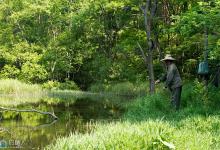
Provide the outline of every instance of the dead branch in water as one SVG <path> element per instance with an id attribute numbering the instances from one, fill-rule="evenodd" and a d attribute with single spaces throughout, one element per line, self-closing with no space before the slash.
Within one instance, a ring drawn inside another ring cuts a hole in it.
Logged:
<path id="1" fill-rule="evenodd" d="M 26 109 L 22 110 L 11 108 L 0 107 L 0 110 L 4 111 L 8 111 L 21 112 L 32 112 L 42 114 L 44 115 L 48 115 L 52 116 L 55 120 L 59 118 L 53 113 L 49 112 L 45 112 L 33 109 Z"/>

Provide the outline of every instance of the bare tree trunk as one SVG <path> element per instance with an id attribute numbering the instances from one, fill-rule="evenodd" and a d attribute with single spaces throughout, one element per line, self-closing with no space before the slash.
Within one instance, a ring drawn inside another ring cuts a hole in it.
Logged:
<path id="1" fill-rule="evenodd" d="M 157 6 L 158 1 L 156 0 L 153 1 L 153 2 L 150 0 L 146 0 L 146 4 L 144 8 L 142 8 L 142 10 L 144 14 L 144 18 L 145 30 L 147 38 L 147 42 L 146 40 L 148 46 L 147 53 L 147 57 L 146 62 L 147 60 L 147 65 L 149 76 L 149 88 L 150 94 L 156 93 L 155 92 L 154 74 L 153 63 L 153 49 L 154 49 L 152 37 L 151 33 L 152 31 L 153 17 L 154 17 L 156 12 Z"/>

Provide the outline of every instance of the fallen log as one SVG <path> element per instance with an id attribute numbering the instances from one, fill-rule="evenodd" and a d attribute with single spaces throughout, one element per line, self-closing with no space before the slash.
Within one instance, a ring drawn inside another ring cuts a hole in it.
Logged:
<path id="1" fill-rule="evenodd" d="M 11 108 L 0 107 L 0 110 L 4 111 L 8 111 L 21 112 L 30 112 L 37 113 L 45 115 L 48 115 L 52 117 L 56 120 L 59 118 L 53 113 L 49 112 L 45 112 L 34 109 L 24 109 L 22 110 Z"/>

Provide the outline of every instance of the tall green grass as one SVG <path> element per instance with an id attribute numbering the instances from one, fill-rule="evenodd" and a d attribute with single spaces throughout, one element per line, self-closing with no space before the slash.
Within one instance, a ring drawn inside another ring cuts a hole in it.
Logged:
<path id="1" fill-rule="evenodd" d="M 169 100 L 168 96 L 161 94 L 157 94 L 153 95 L 149 95 L 144 97 L 141 97 L 137 99 L 131 103 L 128 104 L 126 110 L 127 108 L 127 112 L 126 112 L 123 117 L 124 119 L 128 119 L 132 121 L 141 121 L 146 120 L 150 118 L 155 118 L 155 119 L 164 117 L 165 116 L 174 112 L 170 104 L 170 100 Z"/>
<path id="2" fill-rule="evenodd" d="M 55 144 L 48 147 L 45 149 L 64 150 L 74 149 L 79 150 L 91 150 L 98 149 L 102 150 L 104 149 L 109 150 L 113 149 L 118 150 L 137 150 L 141 149 L 158 150 L 174 149 L 181 150 L 191 149 L 192 150 L 198 150 L 219 149 L 219 143 L 220 137 L 218 134 L 220 130 L 216 123 L 220 124 L 219 118 L 213 117 L 206 119 L 199 118 L 194 119 L 184 120 L 179 126 L 175 126 L 171 123 L 166 121 L 156 120 L 148 120 L 144 122 L 136 123 L 127 122 L 122 122 L 107 124 L 98 125 L 96 130 L 92 133 L 82 134 L 77 133 L 73 134 L 66 138 L 59 138 Z M 206 130 L 207 125 L 214 124 Z M 201 123 L 199 129 L 197 124 Z"/>
<path id="3" fill-rule="evenodd" d="M 3 106 L 15 106 L 27 104 L 45 103 L 51 105 L 56 105 L 63 104 L 66 106 L 68 106 L 75 103 L 77 100 L 82 99 L 88 99 L 96 101 L 100 101 L 104 103 L 109 104 L 115 103 L 120 104 L 120 100 L 118 100 L 119 98 L 114 94 L 96 93 L 88 92 L 73 90 L 69 90 L 47 89 L 43 89 L 41 85 L 24 83 L 20 81 L 11 79 L 8 79 L 4 80 L 0 80 L 0 105 Z"/>
<path id="4" fill-rule="evenodd" d="M 46 92 L 42 89 L 40 85 L 32 84 L 27 84 L 17 80 L 7 79 L 3 79 L 5 80 L 0 80 L 0 105 L 14 106 L 26 103 L 35 103 L 40 101 L 42 97 L 46 96 Z"/>
<path id="5" fill-rule="evenodd" d="M 104 149 L 109 150 L 113 149 L 118 150 L 131 150 L 135 149 L 162 150 L 171 149 L 184 150 L 188 149 L 193 150 L 200 150 L 202 149 L 207 150 L 211 149 L 214 150 L 218 150 L 220 146 L 220 116 L 219 107 L 216 106 L 218 94 L 213 91 L 209 91 L 208 98 L 208 103 L 201 98 L 201 92 L 197 92 L 200 87 L 197 83 L 191 83 L 185 85 L 183 89 L 181 108 L 179 111 L 175 111 L 170 104 L 170 96 L 165 92 L 160 92 L 154 95 L 147 95 L 143 97 L 140 97 L 126 105 L 127 112 L 123 116 L 119 122 L 106 124 L 97 123 L 95 131 L 86 134 L 72 133 L 69 137 L 65 137 L 57 139 L 56 143 L 52 144 L 44 149 L 50 149 L 55 150 L 60 149 L 65 150 L 74 149 L 85 150 Z"/>
<path id="6" fill-rule="evenodd" d="M 34 94 L 42 92 L 42 88 L 38 85 L 34 84 L 27 84 L 17 80 L 7 79 L 3 79 L 5 80 L 0 80 L 0 94 L 9 94 L 20 95 L 24 95 L 28 93 L 30 93 Z"/>
<path id="7" fill-rule="evenodd" d="M 3 79 L 5 80 L 0 80 L 0 105 L 3 106 L 16 106 L 26 104 L 32 104 L 39 103 L 43 102 L 48 104 L 57 105 L 61 103 L 68 104 L 66 105 L 72 104 L 78 99 L 97 96 L 98 95 L 92 93 L 79 91 L 67 90 L 53 90 L 43 89 L 41 85 L 24 83 L 20 81 L 12 79 Z"/>

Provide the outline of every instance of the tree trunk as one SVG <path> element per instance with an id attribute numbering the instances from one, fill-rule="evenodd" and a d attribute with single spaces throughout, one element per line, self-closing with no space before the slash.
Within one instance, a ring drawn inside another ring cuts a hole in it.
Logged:
<path id="1" fill-rule="evenodd" d="M 155 86 L 153 63 L 153 49 L 154 49 L 152 37 L 151 33 L 152 31 L 152 26 L 153 22 L 152 19 L 155 15 L 157 7 L 157 0 L 154 0 L 153 2 L 150 0 L 146 0 L 146 3 L 145 8 L 142 8 L 144 15 L 145 33 L 146 31 L 147 41 L 146 40 L 148 48 L 147 51 L 147 65 L 149 76 L 149 88 L 150 94 L 156 93 L 155 92 Z"/>

